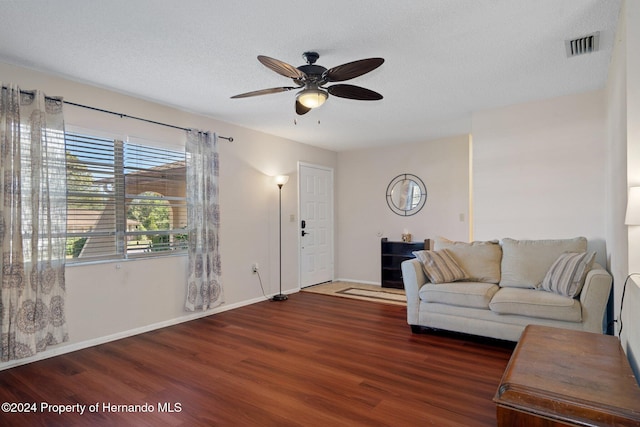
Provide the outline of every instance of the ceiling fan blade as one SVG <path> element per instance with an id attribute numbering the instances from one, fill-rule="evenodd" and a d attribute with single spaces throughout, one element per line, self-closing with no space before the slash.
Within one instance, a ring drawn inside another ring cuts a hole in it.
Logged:
<path id="1" fill-rule="evenodd" d="M 306 107 L 296 100 L 295 106 L 296 112 L 299 115 L 303 115 L 310 111 L 312 109 L 307 107 Z"/>
<path id="2" fill-rule="evenodd" d="M 302 79 L 306 77 L 306 74 L 294 67 L 286 63 L 276 59 L 261 55 L 259 55 L 258 60 L 264 65 L 270 69 L 283 76 L 288 77 L 294 79 Z"/>
<path id="3" fill-rule="evenodd" d="M 272 88 L 259 90 L 245 93 L 236 95 L 231 97 L 231 99 L 243 98 L 262 95 L 270 94 L 288 91 L 293 89 L 297 89 L 297 87 L 279 87 L 275 88 Z"/>
<path id="4" fill-rule="evenodd" d="M 384 63 L 384 58 L 368 58 L 340 65 L 327 70 L 325 74 L 328 82 L 332 82 L 343 81 L 351 79 L 367 73 L 377 68 Z"/>
<path id="5" fill-rule="evenodd" d="M 338 84 L 328 87 L 327 89 L 330 94 L 334 96 L 339 97 L 358 100 L 379 100 L 384 99 L 382 95 L 374 91 L 368 89 L 353 85 L 345 84 Z"/>

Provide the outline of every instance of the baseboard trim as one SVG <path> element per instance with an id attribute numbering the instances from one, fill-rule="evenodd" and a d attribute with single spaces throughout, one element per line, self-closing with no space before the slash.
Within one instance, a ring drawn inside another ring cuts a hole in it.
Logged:
<path id="1" fill-rule="evenodd" d="M 0 371 L 50 358 L 56 356 L 99 345 L 140 334 L 167 327 L 195 320 L 212 315 L 260 302 L 271 299 L 268 297 L 261 297 L 228 305 L 223 304 L 205 311 L 191 314 L 124 331 L 71 344 L 66 345 L 62 344 L 56 347 L 46 350 L 31 357 L 0 363 Z"/>

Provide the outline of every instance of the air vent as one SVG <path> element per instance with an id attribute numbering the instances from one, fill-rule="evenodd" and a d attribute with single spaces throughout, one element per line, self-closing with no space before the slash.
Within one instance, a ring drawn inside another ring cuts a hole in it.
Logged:
<path id="1" fill-rule="evenodd" d="M 571 40 L 566 40 L 565 43 L 567 54 L 569 58 L 573 57 L 598 51 L 599 47 L 599 39 L 600 33 L 596 32 L 585 36 Z"/>

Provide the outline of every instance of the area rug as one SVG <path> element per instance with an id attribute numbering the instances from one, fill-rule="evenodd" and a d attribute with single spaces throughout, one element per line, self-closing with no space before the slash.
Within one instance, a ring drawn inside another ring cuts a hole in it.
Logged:
<path id="1" fill-rule="evenodd" d="M 406 306 L 406 299 L 404 290 L 400 289 L 386 288 L 381 288 L 380 286 L 348 282 L 330 282 L 332 283 L 321 284 L 301 289 L 301 291 L 335 296 L 354 299 L 378 302 L 390 304 Z"/>

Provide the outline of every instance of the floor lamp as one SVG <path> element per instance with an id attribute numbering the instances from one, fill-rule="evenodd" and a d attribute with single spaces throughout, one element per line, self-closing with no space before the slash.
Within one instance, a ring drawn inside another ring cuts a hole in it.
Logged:
<path id="1" fill-rule="evenodd" d="M 286 184 L 289 178 L 290 177 L 282 175 L 276 177 L 275 181 L 279 189 L 279 294 L 273 296 L 272 301 L 283 301 L 288 299 L 287 295 L 282 294 L 282 209 L 281 194 L 283 185 Z"/>

